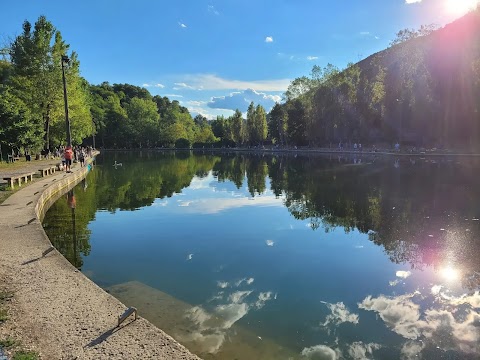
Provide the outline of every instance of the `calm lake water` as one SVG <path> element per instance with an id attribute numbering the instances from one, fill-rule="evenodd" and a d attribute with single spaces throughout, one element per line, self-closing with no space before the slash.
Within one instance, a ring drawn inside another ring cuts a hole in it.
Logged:
<path id="1" fill-rule="evenodd" d="M 206 359 L 480 359 L 480 161 L 473 158 L 454 158 L 319 156 L 220 154 L 196 154 L 167 152 L 103 153 L 86 179 L 73 189 L 77 207 L 72 211 L 67 195 L 58 200 L 46 214 L 44 227 L 53 244 L 88 277 L 129 306 L 137 306 L 140 314 L 170 334 L 192 351 Z M 116 161 L 123 166 L 111 166 Z"/>

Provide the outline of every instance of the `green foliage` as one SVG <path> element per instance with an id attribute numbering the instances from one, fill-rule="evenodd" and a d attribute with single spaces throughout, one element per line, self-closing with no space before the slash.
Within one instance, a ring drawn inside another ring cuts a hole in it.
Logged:
<path id="1" fill-rule="evenodd" d="M 16 353 L 15 354 L 12 359 L 13 360 L 38 360 L 39 358 L 38 354 L 35 352 L 29 351 L 25 351 L 21 350 Z"/>
<path id="2" fill-rule="evenodd" d="M 288 118 L 287 117 L 287 113 L 285 109 L 280 104 L 276 103 L 272 109 L 269 115 L 268 129 L 270 138 L 276 141 L 282 145 L 286 144 L 286 140 L 287 140 L 286 136 L 288 128 L 287 123 Z"/>
<path id="3" fill-rule="evenodd" d="M 8 314 L 6 310 L 4 309 L 0 309 L 0 324 L 6 321 L 7 319 L 8 321 Z"/>
<path id="4" fill-rule="evenodd" d="M 184 138 L 180 138 L 175 141 L 175 148 L 184 148 L 182 149 L 188 148 L 186 149 L 190 148 L 191 144 L 189 140 Z"/>
<path id="5" fill-rule="evenodd" d="M 286 137 L 291 145 L 304 145 L 329 146 L 338 142 L 349 143 L 393 143 L 398 141 L 404 144 L 420 147 L 434 147 L 445 146 L 477 151 L 480 147 L 480 51 L 478 30 L 480 19 L 476 13 L 472 13 L 437 32 L 435 25 L 423 26 L 416 30 L 405 29 L 399 32 L 391 47 L 356 64 L 350 64 L 341 71 L 330 64 L 323 68 L 314 66 L 309 77 L 305 76 L 294 79 L 285 94 L 286 103 L 281 106 L 287 113 Z M 281 138 L 278 125 L 281 118 L 277 106 L 269 114 L 269 130 L 271 139 L 277 141 Z M 441 45 L 454 39 L 463 34 L 458 44 L 449 47 Z"/>
<path id="6" fill-rule="evenodd" d="M 4 348 L 6 349 L 17 346 L 18 344 L 18 343 L 15 339 L 9 338 L 7 338 L 3 340 L 0 340 L 0 348 Z"/>
<path id="7" fill-rule="evenodd" d="M 37 120 L 35 120 L 35 131 L 30 131 L 27 142 L 20 140 L 13 145 L 17 148 L 29 148 L 35 150 L 39 147 L 39 143 L 43 141 L 43 147 L 48 148 L 64 143 L 66 137 L 65 130 L 65 115 L 64 110 L 61 56 L 69 53 L 69 45 L 64 42 L 60 33 L 44 16 L 40 16 L 32 29 L 32 25 L 26 20 L 23 25 L 23 31 L 9 46 L 10 62 L 2 61 L 0 68 L 0 77 L 1 83 L 8 86 L 12 95 L 18 99 L 17 103 L 22 105 L 25 111 L 20 112 L 23 119 L 17 118 L 16 122 L 23 123 L 18 127 L 25 129 L 25 123 L 32 123 L 32 113 L 35 119 L 39 118 L 42 131 L 37 131 Z M 69 103 L 69 110 L 73 143 L 81 143 L 84 137 L 88 136 L 93 132 L 93 128 L 90 114 L 87 82 L 80 77 L 78 56 L 75 52 L 70 52 L 70 63 L 65 70 Z"/>

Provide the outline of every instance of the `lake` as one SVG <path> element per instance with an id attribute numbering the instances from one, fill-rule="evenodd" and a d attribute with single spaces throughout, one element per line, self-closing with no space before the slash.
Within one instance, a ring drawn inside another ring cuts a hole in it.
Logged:
<path id="1" fill-rule="evenodd" d="M 96 165 L 87 178 L 53 205 L 44 218 L 43 225 L 54 246 L 88 277 L 127 305 L 137 307 L 141 315 L 171 335 L 193 352 L 206 359 L 480 359 L 480 158 L 347 155 L 239 154 L 231 153 L 145 152 L 106 152 L 97 158 Z M 77 202 L 72 210 L 72 194 Z"/>

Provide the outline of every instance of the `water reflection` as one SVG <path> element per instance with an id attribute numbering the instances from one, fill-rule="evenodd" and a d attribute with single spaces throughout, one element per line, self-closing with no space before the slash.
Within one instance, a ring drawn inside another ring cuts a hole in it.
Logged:
<path id="1" fill-rule="evenodd" d="M 98 160 L 99 167 L 66 199 L 59 200 L 46 215 L 43 225 L 55 245 L 75 266 L 82 267 L 99 284 L 110 287 L 115 295 L 127 303 L 143 309 L 147 317 L 206 359 L 397 359 L 478 358 L 480 351 L 480 261 L 477 255 L 480 249 L 480 190 L 477 185 L 480 163 L 476 159 L 382 158 L 367 155 L 333 156 L 192 155 L 187 153 L 144 153 L 141 157 L 132 153 L 108 153 Z M 170 293 L 181 304 L 168 322 L 151 298 L 158 298 L 148 286 Z M 139 250 L 131 261 L 121 267 L 112 261 L 112 256 L 130 253 L 132 241 Z M 111 165 L 115 161 L 124 165 L 115 169 Z M 71 206 L 73 195 L 79 206 Z M 90 242 L 95 250 L 90 255 Z"/>

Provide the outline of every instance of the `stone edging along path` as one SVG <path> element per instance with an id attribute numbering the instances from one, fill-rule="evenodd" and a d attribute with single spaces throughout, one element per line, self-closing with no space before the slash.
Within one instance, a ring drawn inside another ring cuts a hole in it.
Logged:
<path id="1" fill-rule="evenodd" d="M 88 167 L 81 168 L 77 166 L 71 174 L 59 173 L 33 183 L 12 195 L 0 205 L 0 281 L 2 286 L 13 292 L 14 297 L 9 307 L 9 320 L 0 327 L 0 338 L 12 337 L 22 341 L 25 346 L 38 352 L 42 359 L 62 360 L 85 359 L 199 359 L 168 335 L 143 318 L 133 321 L 129 319 L 117 328 L 117 317 L 125 311 L 126 306 L 99 287 L 70 264 L 58 251 L 54 250 L 42 258 L 42 253 L 52 245 L 43 229 L 41 222 L 44 213 L 53 202 L 83 179 L 88 173 Z M 125 259 L 117 261 L 129 261 Z"/>

